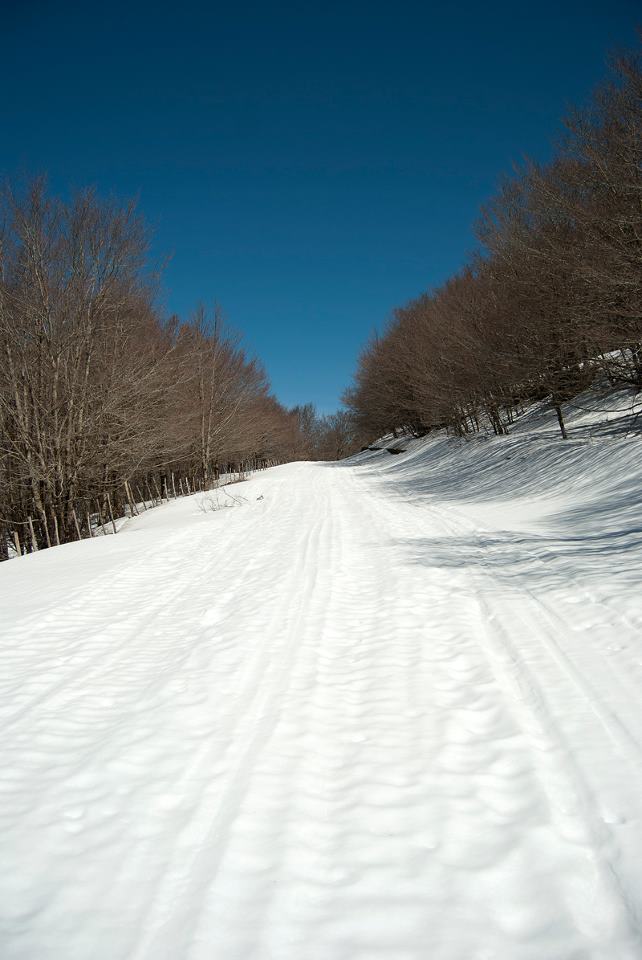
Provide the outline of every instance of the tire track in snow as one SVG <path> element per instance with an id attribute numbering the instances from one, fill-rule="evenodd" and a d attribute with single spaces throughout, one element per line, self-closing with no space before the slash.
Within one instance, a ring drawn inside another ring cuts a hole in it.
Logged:
<path id="1" fill-rule="evenodd" d="M 289 669 L 289 677 L 281 699 L 280 715 L 274 730 L 255 761 L 248 786 L 226 840 L 223 854 L 204 894 L 189 956 L 200 957 L 199 946 L 206 957 L 219 951 L 234 955 L 261 949 L 267 953 L 280 950 L 275 943 L 275 932 L 282 928 L 284 914 L 290 917 L 289 943 L 294 950 L 298 931 L 314 907 L 316 886 L 309 870 L 305 824 L 309 824 L 314 834 L 322 825 L 315 815 L 310 823 L 307 766 L 316 759 L 314 731 L 317 717 L 311 707 L 318 684 L 318 666 L 325 644 L 324 625 L 334 589 L 336 552 L 343 545 L 335 536 L 335 511 L 331 501 L 325 510 L 327 518 L 314 555 L 306 559 L 316 565 L 316 582 L 302 610 L 299 649 Z M 302 955 L 309 949 L 309 935 L 305 934 L 301 942 Z M 321 785 L 316 777 L 312 789 L 315 796 Z M 296 876 L 296 896 L 292 889 L 293 872 Z M 296 913 L 292 916 L 292 900 L 296 901 Z"/>
<path id="2" fill-rule="evenodd" d="M 567 894 L 568 901 L 581 929 L 588 932 L 613 957 L 637 959 L 642 953 L 638 912 L 619 877 L 616 850 L 610 831 L 597 812 L 595 798 L 549 708 L 548 699 L 533 672 L 518 655 L 507 630 L 480 594 L 478 601 L 481 627 L 487 639 L 500 683 L 517 704 L 522 728 L 532 744 L 532 753 L 538 760 L 542 785 L 554 813 L 554 820 L 561 837 L 569 843 L 590 850 L 594 875 L 581 890 L 577 889 L 585 857 L 580 855 L 577 873 Z M 591 708 L 612 737 L 613 730 L 590 702 Z M 615 953 L 615 942 L 623 940 L 622 952 Z M 495 634 L 494 638 L 487 625 L 492 622 Z M 527 628 L 527 621 L 521 619 L 522 626 Z M 556 663 L 563 669 L 563 660 Z"/>
<path id="3" fill-rule="evenodd" d="M 176 566 L 176 539 L 171 542 L 171 556 L 161 554 L 141 568 L 128 566 L 122 575 L 129 593 L 121 593 L 120 600 L 128 612 L 142 606 L 142 614 L 118 624 L 127 634 L 121 643 L 109 643 L 102 629 L 98 635 L 107 648 L 97 660 L 90 652 L 86 658 L 91 669 L 82 668 L 67 674 L 66 683 L 53 685 L 34 703 L 33 699 L 21 720 L 44 725 L 51 748 L 47 755 L 59 766 L 62 759 L 65 766 L 65 780 L 51 779 L 51 787 L 41 784 L 38 808 L 47 792 L 56 793 L 48 802 L 68 807 L 75 790 L 74 808 L 82 807 L 96 791 L 91 782 L 104 781 L 109 790 L 110 779 L 105 768 L 116 760 L 122 771 L 120 780 L 130 781 L 123 755 L 138 738 L 137 729 L 149 712 L 155 725 L 157 704 L 148 700 L 153 690 L 157 702 L 160 689 L 172 683 L 178 669 L 199 646 L 212 646 L 199 628 L 200 610 L 192 611 L 186 619 L 182 595 L 203 596 L 203 602 L 210 603 L 207 596 L 216 572 L 210 564 L 200 562 L 195 577 L 193 563 L 185 562 Z M 215 557 L 228 556 L 238 539 L 238 525 L 227 524 L 210 527 L 195 538 L 193 530 L 183 538 L 195 558 L 208 556 L 208 541 L 217 536 Z M 27 764 L 22 758 L 19 768 L 0 778 L 0 786 L 7 800 L 7 787 L 21 797 L 33 766 L 42 767 L 46 755 L 40 751 Z M 84 619 L 74 625 L 74 632 L 86 631 L 85 622 L 92 627 L 114 611 L 110 585 L 105 584 L 103 605 L 94 597 L 86 598 Z M 252 565 L 241 552 L 236 564 L 226 563 L 226 587 L 233 591 L 223 604 L 223 610 L 237 602 L 236 588 L 244 582 Z M 95 689 L 118 701 L 120 692 L 126 694 L 125 713 L 105 707 L 94 710 L 93 703 L 83 706 L 86 694 L 93 701 Z M 170 640 L 175 620 L 171 615 L 174 602 L 180 612 L 180 632 L 189 640 L 186 654 L 181 643 L 166 647 L 172 654 L 171 662 L 165 663 L 163 645 Z M 135 844 L 122 864 L 123 882 L 130 876 L 137 857 L 148 856 L 148 847 Z M 138 690 L 136 680 L 146 678 L 135 664 L 139 655 L 145 670 L 161 671 L 161 675 Z M 122 810 L 124 830 L 129 830 L 128 804 L 125 793 L 112 799 Z M 148 771 L 155 779 L 164 770 L 165 758 L 159 755 Z M 258 545 L 257 554 L 266 558 L 270 556 L 272 546 L 268 537 Z M 271 501 L 259 510 L 259 518 L 272 515 L 274 506 Z M 151 727 L 151 747 L 162 746 L 158 731 Z M 83 785 L 75 789 L 75 770 L 82 777 Z M 112 889 L 104 891 L 104 905 L 112 900 Z M 245 662 L 250 670 L 256 658 L 247 655 Z M 89 741 L 84 752 L 75 741 Z M 140 584 L 150 583 L 149 592 L 141 592 Z M 136 784 L 134 797 L 140 795 L 142 784 Z M 119 879 L 115 876 L 114 895 L 118 893 Z M 98 739 L 97 731 L 106 725 L 104 735 Z M 149 871 L 150 864 L 148 859 L 141 869 Z M 91 835 L 101 836 L 94 825 Z M 240 718 L 232 711 L 232 717 L 236 722 Z M 77 695 L 81 698 L 78 705 L 73 700 Z M 248 512 L 247 521 L 252 522 L 253 516 Z M 149 748 L 145 748 L 149 768 Z M 55 736 L 59 746 L 53 750 Z M 59 786 L 65 789 L 59 798 Z M 173 651 L 178 651 L 178 663 Z M 159 660 L 157 650 L 163 655 Z"/>
<path id="4" fill-rule="evenodd" d="M 273 611 L 262 648 L 262 656 L 250 679 L 254 690 L 247 690 L 244 718 L 250 729 L 242 746 L 234 745 L 237 759 L 213 814 L 210 808 L 211 798 L 207 795 L 184 832 L 189 833 L 193 854 L 181 856 L 178 871 L 175 865 L 169 867 L 151 906 L 151 913 L 144 925 L 148 930 L 132 954 L 132 960 L 149 956 L 158 957 L 183 955 L 198 919 L 203 899 L 224 855 L 231 825 L 247 790 L 257 758 L 269 741 L 278 720 L 280 703 L 291 676 L 301 624 L 308 600 L 316 582 L 316 565 L 313 554 L 327 519 L 323 514 L 304 535 L 301 553 L 289 565 L 289 579 Z M 274 648 L 274 639 L 279 637 L 286 612 L 293 599 L 293 594 L 296 601 L 284 642 Z M 302 568 L 305 572 L 304 588 L 297 590 L 297 578 Z"/>
<path id="5" fill-rule="evenodd" d="M 526 737 L 532 745 L 531 753 L 540 770 L 540 782 L 550 804 L 560 836 L 568 843 L 589 849 L 594 872 L 592 881 L 578 892 L 576 876 L 581 876 L 584 859 L 581 854 L 572 889 L 567 892 L 567 901 L 580 927 L 605 948 L 605 956 L 636 960 L 642 952 L 642 941 L 639 912 L 619 876 L 611 832 L 595 809 L 595 798 L 550 710 L 548 699 L 533 672 L 518 654 L 510 634 L 502 622 L 501 611 L 494 609 L 485 598 L 492 591 L 493 575 L 486 565 L 483 543 L 479 542 L 477 548 L 480 557 L 477 570 L 473 567 L 474 590 L 472 595 L 479 612 L 473 621 L 482 646 L 486 652 L 501 686 L 512 703 Z M 538 640 L 555 662 L 561 675 L 578 690 L 604 729 L 623 755 L 630 756 L 630 741 L 627 730 L 624 734 L 619 723 L 614 723 L 598 705 L 590 687 L 560 648 L 552 633 L 534 632 L 522 609 L 516 617 L 526 635 Z M 463 524 L 455 524 L 438 510 L 440 524 L 456 538 L 465 529 Z M 520 599 L 543 612 L 546 608 L 526 589 Z M 618 953 L 613 952 L 617 941 L 620 945 Z M 517 610 L 512 605 L 511 620 Z M 483 580 L 478 568 L 484 569 Z"/>
<path id="6" fill-rule="evenodd" d="M 586 672 L 579 669 L 564 649 L 569 625 L 551 603 L 546 602 L 531 589 L 526 582 L 520 589 L 519 593 L 522 609 L 525 600 L 532 606 L 535 619 L 542 616 L 550 626 L 547 632 L 534 635 L 529 623 L 516 604 L 512 604 L 511 614 L 521 622 L 536 642 L 546 646 L 548 652 L 557 662 L 560 668 L 572 681 L 578 691 L 607 732 L 617 750 L 638 767 L 642 759 L 642 738 L 635 736 L 620 717 L 603 700 L 594 683 L 589 680 Z M 598 673 L 606 669 L 622 692 L 617 704 L 637 703 L 639 695 L 639 686 L 631 682 L 629 674 L 622 675 L 614 666 L 612 658 L 605 656 L 604 651 L 592 644 L 593 655 L 600 660 L 593 665 Z M 488 561 L 484 530 L 473 528 L 458 514 L 453 530 L 474 536 L 481 566 L 491 583 L 496 579 Z M 625 626 L 634 637 L 637 629 L 628 616 L 620 613 L 615 620 L 612 614 L 609 621 L 600 623 L 615 636 Z M 571 577 L 573 598 L 583 598 L 590 607 L 597 609 L 602 617 L 604 612 L 587 589 L 578 582 L 576 577 Z M 527 550 L 528 558 L 550 577 L 550 571 L 546 561 L 533 550 Z M 449 505 L 448 511 L 449 521 L 452 526 L 454 509 Z"/>
<path id="7" fill-rule="evenodd" d="M 561 830 L 560 835 L 576 861 L 572 884 L 565 889 L 565 899 L 578 928 L 591 937 L 602 956 L 632 960 L 641 954 L 639 914 L 618 874 L 614 846 L 605 824 L 595 813 L 592 794 L 548 708 L 547 699 L 533 673 L 517 655 L 510 636 L 501 623 L 501 608 L 495 609 L 485 599 L 485 594 L 497 595 L 491 570 L 480 575 L 479 568 L 484 566 L 484 550 L 480 543 L 477 569 L 473 568 L 472 586 L 461 576 L 451 574 L 451 584 L 461 611 L 465 611 L 473 603 L 478 611 L 469 615 L 468 635 L 475 636 L 511 712 L 516 718 L 525 741 L 530 744 L 528 754 L 539 772 L 540 786 L 552 809 L 565 824 L 567 835 Z M 407 526 L 410 541 L 421 527 L 421 512 L 401 499 L 392 500 L 400 511 L 391 511 L 384 499 L 372 494 L 365 484 L 373 514 L 380 518 L 382 528 L 394 528 L 396 536 Z M 463 529 L 468 536 L 470 531 L 446 518 L 446 509 L 430 506 L 431 519 L 456 541 Z M 576 892 L 577 878 L 587 871 L 584 850 L 590 850 L 593 881 Z M 576 799 L 571 811 L 566 814 L 563 802 L 570 797 Z M 572 682 L 570 676 L 563 669 L 564 661 L 557 660 L 556 665 L 566 679 Z M 528 603 L 535 601 L 526 591 L 521 598 Z M 543 758 L 557 758 L 555 764 L 543 762 Z M 584 687 L 585 700 L 594 708 Z M 519 620 L 523 628 L 528 626 L 522 616 Z M 601 912 L 595 905 L 601 901 Z"/>
<path id="8" fill-rule="evenodd" d="M 101 577 L 93 578 L 89 585 L 94 587 L 92 592 L 76 591 L 73 596 L 50 608 L 43 619 L 27 618 L 12 629 L 14 634 L 29 636 L 31 628 L 37 626 L 41 635 L 50 626 L 55 629 L 61 624 L 72 623 L 78 639 L 64 642 L 55 652 L 56 658 L 72 656 L 79 650 L 84 658 L 78 667 L 47 687 L 11 714 L 0 718 L 3 730 L 7 731 L 18 721 L 33 711 L 41 708 L 78 681 L 85 687 L 92 677 L 120 659 L 121 654 L 145 626 L 157 619 L 163 611 L 171 609 L 176 600 L 184 591 L 189 575 L 184 572 L 173 578 L 169 587 L 159 599 L 156 585 L 149 587 L 149 597 L 140 596 L 141 587 L 149 584 L 150 578 L 164 579 L 180 543 L 193 543 L 193 533 L 178 539 L 168 539 L 167 551 L 156 552 L 152 560 L 146 559 L 142 570 L 140 557 L 123 569 L 107 585 Z M 85 630 L 94 626 L 92 640 L 97 639 L 97 652 L 92 651 Z M 116 606 L 127 610 L 126 616 L 114 616 Z M 123 639 L 114 642 L 110 635 L 124 633 Z M 138 615 L 130 613 L 138 607 L 142 610 Z M 95 626 L 97 622 L 102 626 L 96 631 Z"/>
<path id="9" fill-rule="evenodd" d="M 435 761 L 450 744 L 450 733 L 441 728 L 454 711 L 448 702 L 436 712 L 431 700 L 439 661 L 428 648 L 431 603 L 448 598 L 439 587 L 426 592 L 419 582 L 404 578 L 401 591 L 387 531 L 392 519 L 379 512 L 362 486 L 345 468 L 335 475 L 345 490 L 345 524 L 342 540 L 355 546 L 348 551 L 354 577 L 347 585 L 347 601 L 363 629 L 361 655 L 352 657 L 348 646 L 344 657 L 331 668 L 337 692 L 334 701 L 334 728 L 344 740 L 353 729 L 352 757 L 338 766 L 333 775 L 338 784 L 336 819 L 342 830 L 335 848 L 336 883 L 328 884 L 321 900 L 322 914 L 302 956 L 338 960 L 364 960 L 381 952 L 389 956 L 420 957 L 419 945 L 441 957 L 455 957 L 444 947 L 453 937 L 452 915 L 462 910 L 459 878 L 464 864 L 472 862 L 467 850 L 461 864 L 452 863 L 452 852 L 460 844 L 456 834 L 467 827 L 460 816 L 448 823 L 455 803 L 446 792 L 457 777 L 446 771 L 441 783 Z M 410 629 L 407 616 L 401 619 L 405 629 L 397 629 L 400 596 L 410 606 L 418 605 L 415 628 Z M 467 796 L 471 795 L 471 773 L 461 765 L 456 771 Z M 273 947 L 275 956 L 298 956 L 294 942 Z M 455 676 L 453 682 L 469 698 L 473 689 L 467 676 Z M 325 754 L 333 727 L 329 723 L 327 733 L 319 736 L 320 752 Z M 438 833 L 445 827 L 451 832 L 450 843 Z M 476 950 L 473 926 L 466 941 Z M 337 610 L 338 623 L 346 623 L 346 611 Z M 448 664 L 458 656 L 458 649 L 448 652 Z M 524 956 L 514 941 L 513 957 Z M 344 707 L 338 690 L 350 695 Z M 408 689 L 414 691 L 408 711 Z M 348 680 L 338 687 L 337 680 L 342 676 Z M 269 940 L 265 956 L 271 956 Z"/>
<path id="10" fill-rule="evenodd" d="M 125 566 L 106 584 L 104 576 L 96 576 L 61 602 L 50 604 L 44 616 L 40 613 L 23 619 L 11 630 L 14 635 L 28 637 L 34 628 L 50 642 L 46 632 L 50 626 L 54 631 L 62 624 L 73 623 L 73 641 L 65 640 L 62 647 L 55 647 L 52 653 L 58 661 L 81 652 L 83 659 L 79 666 L 35 696 L 15 712 L 0 719 L 5 731 L 33 710 L 41 708 L 79 680 L 84 688 L 93 676 L 120 662 L 122 654 L 150 623 L 159 620 L 163 612 L 171 609 L 188 585 L 195 586 L 192 568 L 178 566 L 179 574 L 168 576 L 185 546 L 190 546 L 190 551 L 198 555 L 218 531 L 209 527 L 201 533 L 195 543 L 193 530 L 178 537 L 174 534 L 166 538 L 150 560 L 147 549 Z M 249 563 L 243 563 L 232 586 L 232 593 L 243 580 L 256 559 L 250 558 Z M 222 544 L 218 543 L 219 553 L 236 543 L 237 530 L 227 531 Z M 206 566 L 198 573 L 197 582 L 205 588 L 213 571 Z M 98 639 L 96 654 L 89 645 L 86 629 L 93 627 L 94 632 L 90 640 Z M 125 634 L 122 640 L 115 642 L 107 635 L 116 632 Z M 149 585 L 152 580 L 147 596 L 141 593 L 141 587 Z M 271 502 L 263 515 L 275 508 Z M 139 615 L 130 613 L 138 608 L 142 609 Z M 119 609 L 127 611 L 125 616 L 119 616 Z M 25 645 L 19 643 L 17 651 L 22 651 Z M 263 544 L 264 553 L 270 546 Z M 95 630 L 96 623 L 101 624 L 100 629 Z"/>
<path id="11" fill-rule="evenodd" d="M 110 622 L 105 629 L 101 631 L 102 642 L 98 654 L 87 658 L 73 672 L 65 674 L 60 680 L 50 685 L 41 693 L 34 696 L 18 710 L 2 719 L 2 731 L 5 735 L 17 723 L 30 714 L 49 704 L 61 695 L 80 683 L 83 687 L 98 674 L 108 669 L 110 664 L 118 661 L 123 650 L 129 648 L 133 637 L 171 608 L 175 601 L 183 593 L 184 585 L 180 580 L 175 582 L 173 589 L 164 595 L 162 600 L 152 604 L 150 609 L 146 602 L 144 611 L 138 616 L 128 617 L 125 624 Z M 124 633 L 123 638 L 115 642 L 105 639 L 105 634 Z M 93 617 L 88 617 L 86 623 L 90 623 Z"/>
<path id="12" fill-rule="evenodd" d="M 332 543 L 318 558 L 328 566 L 320 575 L 315 604 L 308 604 L 303 647 L 295 665 L 282 721 L 272 740 L 257 785 L 247 799 L 246 814 L 222 868 L 220 884 L 211 891 L 205 928 L 200 931 L 190 958 L 200 960 L 219 950 L 231 956 L 331 958 L 341 960 L 365 956 L 350 945 L 355 926 L 363 932 L 366 913 L 373 933 L 367 940 L 381 942 L 383 922 L 387 927 L 386 940 L 393 951 L 414 935 L 411 929 L 403 933 L 399 928 L 408 921 L 424 924 L 424 909 L 417 909 L 415 889 L 408 901 L 382 915 L 377 907 L 381 899 L 389 900 L 390 881 L 401 851 L 389 828 L 405 813 L 404 781 L 399 780 L 404 757 L 415 745 L 402 743 L 399 750 L 383 742 L 398 705 L 403 705 L 408 673 L 407 649 L 398 650 L 395 630 L 380 624 L 376 606 L 397 595 L 395 570 L 390 570 L 381 551 L 365 552 L 349 479 L 343 475 L 341 487 L 326 472 L 327 513 L 336 512 Z M 279 800 L 288 793 L 288 804 L 277 803 L 279 825 L 271 822 L 275 814 L 271 806 L 261 815 L 261 784 L 271 785 L 265 768 L 270 762 L 278 769 L 279 786 L 271 791 Z M 250 856 L 261 865 L 271 864 L 257 887 L 240 867 Z M 262 856 L 265 846 L 271 847 L 269 862 Z M 360 625 L 355 637 L 352 624 Z M 386 805 L 393 799 L 400 807 Z"/>

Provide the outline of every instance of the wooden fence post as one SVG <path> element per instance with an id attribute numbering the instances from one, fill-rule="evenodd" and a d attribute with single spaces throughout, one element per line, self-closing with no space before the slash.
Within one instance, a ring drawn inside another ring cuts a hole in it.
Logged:
<path id="1" fill-rule="evenodd" d="M 130 509 L 130 515 L 134 516 L 138 516 L 139 512 L 132 494 L 131 489 L 127 480 L 124 481 L 124 486 L 128 501 Z"/>
<path id="2" fill-rule="evenodd" d="M 43 527 L 44 527 L 46 543 L 48 548 L 52 546 L 47 518 L 46 512 L 43 507 L 41 514 L 41 522 Z"/>
<path id="3" fill-rule="evenodd" d="M 39 548 L 35 534 L 34 528 L 33 521 L 31 516 L 28 516 L 28 522 L 30 531 L 32 547 L 32 552 L 37 552 Z"/>
<path id="4" fill-rule="evenodd" d="M 106 495 L 109 513 L 114 535 L 118 532 L 115 523 L 110 495 L 107 493 Z"/>
<path id="5" fill-rule="evenodd" d="M 76 512 L 74 507 L 72 505 L 72 514 L 78 539 L 78 541 L 82 539 L 81 531 Z"/>

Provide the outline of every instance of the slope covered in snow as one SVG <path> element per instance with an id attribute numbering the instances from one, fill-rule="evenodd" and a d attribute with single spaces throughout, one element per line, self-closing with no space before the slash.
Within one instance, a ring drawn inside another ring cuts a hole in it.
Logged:
<path id="1" fill-rule="evenodd" d="M 642 954 L 642 528 L 642 447 L 622 404 L 608 430 L 584 409 L 571 416 L 572 440 L 558 441 L 553 424 L 533 410 L 509 437 L 463 441 L 437 436 L 403 443 L 404 453 L 366 452 L 340 464 L 292 464 L 267 471 L 236 487 L 247 502 L 212 513 L 198 496 L 180 500 L 128 522 L 119 535 L 72 544 L 1 564 L 0 955 L 7 960 L 212 960 L 405 960 L 639 958 Z"/>

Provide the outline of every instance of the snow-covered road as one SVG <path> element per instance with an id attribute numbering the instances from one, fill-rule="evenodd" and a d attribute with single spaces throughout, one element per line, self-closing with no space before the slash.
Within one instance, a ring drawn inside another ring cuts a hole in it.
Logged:
<path id="1" fill-rule="evenodd" d="M 634 567 L 618 563 L 623 541 L 593 553 L 573 549 L 583 522 L 564 532 L 545 501 L 486 498 L 481 505 L 432 487 L 425 462 L 382 453 L 340 465 L 294 464 L 270 470 L 230 489 L 248 502 L 216 512 L 199 510 L 199 497 L 177 501 L 133 520 L 119 536 L 75 544 L 6 563 L 0 570 L 1 696 L 0 791 L 0 954 L 4 960 L 558 960 L 641 958 L 642 897 L 642 615 Z"/>

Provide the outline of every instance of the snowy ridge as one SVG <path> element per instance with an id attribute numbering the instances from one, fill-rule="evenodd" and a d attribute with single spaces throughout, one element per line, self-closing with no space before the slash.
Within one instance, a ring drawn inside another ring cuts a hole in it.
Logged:
<path id="1" fill-rule="evenodd" d="M 3 958 L 250 960 L 460 960 L 464 958 L 634 960 L 642 955 L 642 615 L 641 446 L 629 397 L 622 395 L 612 424 L 584 409 L 569 418 L 572 439 L 563 443 L 541 410 L 533 409 L 508 437 L 463 441 L 437 436 L 397 443 L 405 453 L 366 452 L 339 464 L 292 464 L 267 471 L 234 488 L 248 503 L 214 513 L 199 510 L 198 496 L 171 503 L 129 521 L 118 536 L 73 543 L 0 566 L 0 633 L 2 644 L 0 811 L 0 953 Z"/>

